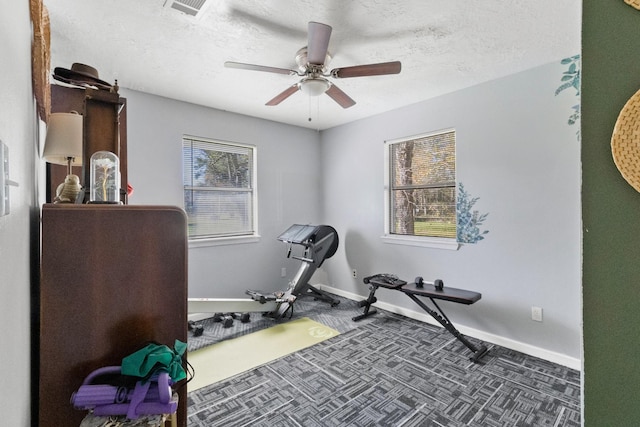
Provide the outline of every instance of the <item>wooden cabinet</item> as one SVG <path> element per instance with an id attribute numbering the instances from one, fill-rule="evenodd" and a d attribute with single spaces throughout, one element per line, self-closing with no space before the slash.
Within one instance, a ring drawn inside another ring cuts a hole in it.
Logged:
<path id="1" fill-rule="evenodd" d="M 152 340 L 172 347 L 176 339 L 187 342 L 187 224 L 184 212 L 176 207 L 117 205 L 62 205 L 46 204 L 42 212 L 42 229 L 40 298 L 38 419 L 40 426 L 78 426 L 86 413 L 71 408 L 70 397 L 88 374 L 100 367 L 121 364 L 122 358 L 134 352 Z M 186 426 L 186 386 L 179 391 L 178 426 Z"/>

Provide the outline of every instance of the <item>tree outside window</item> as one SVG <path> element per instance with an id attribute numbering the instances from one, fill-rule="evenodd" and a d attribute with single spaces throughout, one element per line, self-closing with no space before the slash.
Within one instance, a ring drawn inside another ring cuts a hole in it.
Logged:
<path id="1" fill-rule="evenodd" d="M 387 143 L 389 158 L 389 230 L 390 234 L 448 238 L 456 239 L 456 192 L 455 169 L 455 130 L 419 136 Z"/>
<path id="2" fill-rule="evenodd" d="M 255 147 L 238 144 L 183 137 L 183 166 L 184 202 L 189 221 L 189 238 L 194 239 L 254 235 L 256 231 L 254 218 L 255 204 Z"/>

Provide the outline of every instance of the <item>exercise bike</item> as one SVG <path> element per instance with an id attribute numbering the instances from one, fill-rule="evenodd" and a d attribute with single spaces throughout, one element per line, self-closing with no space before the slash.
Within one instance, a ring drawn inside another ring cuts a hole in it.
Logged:
<path id="1" fill-rule="evenodd" d="M 261 312 L 266 316 L 276 319 L 280 319 L 288 313 L 292 314 L 294 304 L 297 298 L 308 296 L 312 296 L 316 299 L 326 301 L 333 307 L 341 302 L 329 294 L 313 286 L 308 283 L 316 270 L 323 264 L 324 260 L 333 256 L 337 250 L 339 242 L 338 234 L 333 227 L 326 225 L 304 225 L 294 224 L 276 238 L 288 245 L 287 258 L 292 258 L 300 261 L 301 265 L 293 279 L 289 284 L 286 290 L 272 293 L 265 293 L 255 290 L 249 290 L 245 292 L 250 298 L 229 299 L 203 298 L 188 298 L 189 328 L 195 337 L 203 334 L 203 326 L 196 321 L 212 316 L 206 315 L 213 313 L 214 320 L 222 321 L 224 327 L 230 327 L 236 317 L 240 316 L 242 322 L 250 321 L 248 313 Z M 302 247 L 302 255 L 293 255 L 293 249 L 298 246 Z"/>

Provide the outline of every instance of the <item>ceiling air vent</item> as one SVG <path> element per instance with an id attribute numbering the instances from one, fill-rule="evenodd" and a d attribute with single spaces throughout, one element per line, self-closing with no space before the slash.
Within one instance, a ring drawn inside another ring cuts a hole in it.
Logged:
<path id="1" fill-rule="evenodd" d="M 202 11 L 207 0 L 165 0 L 164 7 L 175 9 L 184 13 L 192 16 L 196 16 Z"/>

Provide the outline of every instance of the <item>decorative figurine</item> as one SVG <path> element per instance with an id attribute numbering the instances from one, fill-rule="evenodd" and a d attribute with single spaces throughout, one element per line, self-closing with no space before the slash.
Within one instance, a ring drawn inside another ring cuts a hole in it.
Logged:
<path id="1" fill-rule="evenodd" d="M 56 197 L 53 203 L 75 203 L 76 199 L 82 188 L 79 182 L 79 177 L 75 175 L 71 174 L 66 176 L 65 181 L 58 186 L 56 190 Z"/>

